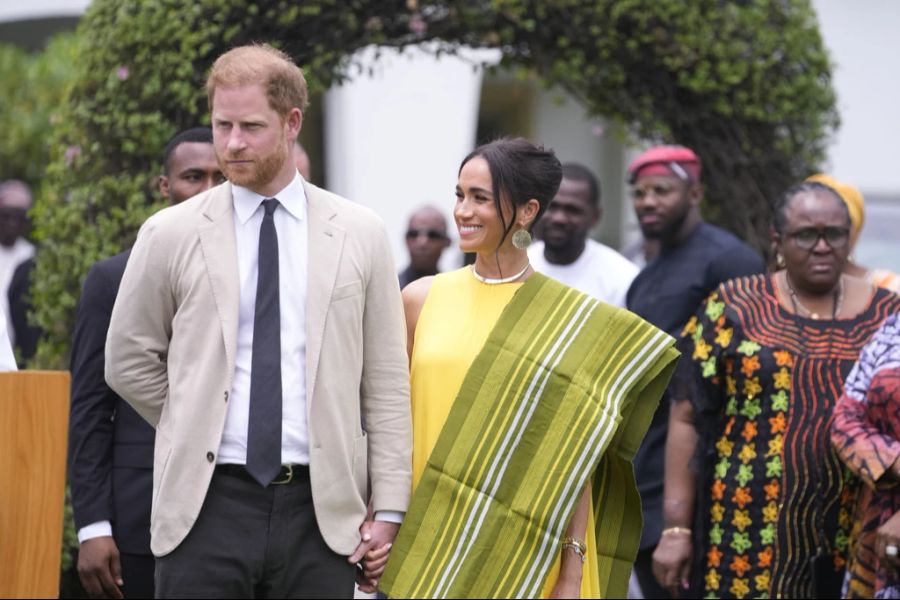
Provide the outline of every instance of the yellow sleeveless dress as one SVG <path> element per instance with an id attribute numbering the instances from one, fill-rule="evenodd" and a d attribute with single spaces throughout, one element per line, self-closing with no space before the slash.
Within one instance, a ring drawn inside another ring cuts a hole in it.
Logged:
<path id="1" fill-rule="evenodd" d="M 434 279 L 416 326 L 411 363 L 411 391 L 413 434 L 413 490 L 418 484 L 429 456 L 434 447 L 467 372 L 507 304 L 522 284 L 485 284 L 475 279 L 468 266 L 455 271 L 438 275 Z M 591 506 L 585 539 L 588 549 L 588 558 L 583 567 L 581 598 L 598 598 L 600 594 L 596 556 L 595 525 Z M 542 596 L 548 597 L 559 575 L 560 560 L 557 559 L 550 572 Z"/>

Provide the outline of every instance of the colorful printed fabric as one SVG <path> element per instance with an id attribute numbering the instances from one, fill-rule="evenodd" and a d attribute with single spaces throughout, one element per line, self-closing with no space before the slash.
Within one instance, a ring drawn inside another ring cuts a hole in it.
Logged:
<path id="1" fill-rule="evenodd" d="M 900 298 L 879 290 L 864 313 L 851 320 L 814 320 L 795 316 L 780 305 L 769 275 L 727 281 L 711 296 L 682 332 L 682 351 L 693 360 L 693 398 L 705 455 L 702 460 L 700 501 L 700 549 L 695 582 L 706 597 L 814 597 L 812 560 L 816 559 L 818 583 L 833 582 L 832 595 L 843 577 L 856 487 L 830 445 L 831 414 L 844 380 L 859 352 L 887 315 L 900 308 Z"/>
<path id="2" fill-rule="evenodd" d="M 843 595 L 849 598 L 900 598 L 900 575 L 891 567 L 882 568 L 875 550 L 876 531 L 900 509 L 900 491 L 896 477 L 888 472 L 900 454 L 900 317 L 894 315 L 888 319 L 863 350 L 845 385 L 845 391 L 836 408 L 832 436 L 834 446 L 847 466 L 865 482 L 856 503 L 850 555 Z"/>
<path id="3" fill-rule="evenodd" d="M 584 486 L 592 475 L 602 596 L 624 597 L 640 534 L 640 506 L 631 463 L 673 369 L 677 355 L 672 338 L 628 312 L 612 307 L 536 273 L 516 292 L 466 376 L 409 507 L 380 586 L 390 597 L 536 597 L 540 592 Z"/>

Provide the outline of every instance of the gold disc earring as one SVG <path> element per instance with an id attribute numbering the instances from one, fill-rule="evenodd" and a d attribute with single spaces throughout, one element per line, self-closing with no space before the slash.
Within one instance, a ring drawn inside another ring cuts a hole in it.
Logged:
<path id="1" fill-rule="evenodd" d="M 520 229 L 515 232 L 512 236 L 512 243 L 514 247 L 521 250 L 525 250 L 532 242 L 532 237 L 530 233 L 525 229 Z"/>

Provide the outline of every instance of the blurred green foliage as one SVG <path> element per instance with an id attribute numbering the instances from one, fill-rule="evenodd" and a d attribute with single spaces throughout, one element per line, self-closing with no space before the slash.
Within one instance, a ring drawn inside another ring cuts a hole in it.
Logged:
<path id="1" fill-rule="evenodd" d="M 400 47 L 423 41 L 440 41 L 439 52 L 452 52 L 461 45 L 501 48 L 504 65 L 533 72 L 548 86 L 560 86 L 581 100 L 589 113 L 611 119 L 635 139 L 675 142 L 692 147 L 703 158 L 708 215 L 765 250 L 771 201 L 784 189 L 813 171 L 823 157 L 827 138 L 838 123 L 828 59 L 808 0 L 697 0 L 687 3 L 676 0 L 477 0 L 469 3 L 405 0 L 306 0 L 301 3 L 285 0 L 94 0 L 80 24 L 76 58 L 70 60 L 75 82 L 66 102 L 52 102 L 54 134 L 30 137 L 50 141 L 49 184 L 35 211 L 35 233 L 42 245 L 35 278 L 36 318 L 49 334 L 39 350 L 37 365 L 62 368 L 66 363 L 73 314 L 83 276 L 96 259 L 114 254 L 130 244 L 141 221 L 158 206 L 153 181 L 160 168 L 160 150 L 175 131 L 208 121 L 204 77 L 214 58 L 231 46 L 264 40 L 287 51 L 305 69 L 312 91 L 321 90 L 355 72 L 350 58 L 355 50 L 370 44 Z M 40 72 L 58 73 L 51 60 Z"/>
<path id="2" fill-rule="evenodd" d="M 3 89 L 0 107 L 0 166 L 0 181 L 13 178 L 23 180 L 34 186 L 39 185 L 50 158 L 50 142 L 55 127 L 62 117 L 63 101 L 74 78 L 72 64 L 76 46 L 75 34 L 63 34 L 55 37 L 41 53 L 29 53 L 13 45 L 0 44 L 0 79 Z"/>

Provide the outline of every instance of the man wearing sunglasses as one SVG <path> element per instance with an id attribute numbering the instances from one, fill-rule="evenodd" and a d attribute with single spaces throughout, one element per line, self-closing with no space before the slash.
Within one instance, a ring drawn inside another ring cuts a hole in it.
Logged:
<path id="1" fill-rule="evenodd" d="M 434 206 L 423 206 L 415 211 L 410 217 L 405 239 L 410 258 L 410 264 L 399 274 L 400 288 L 404 287 L 411 282 L 426 276 L 432 276 L 438 273 L 438 263 L 443 252 L 450 244 L 445 216 Z"/>

